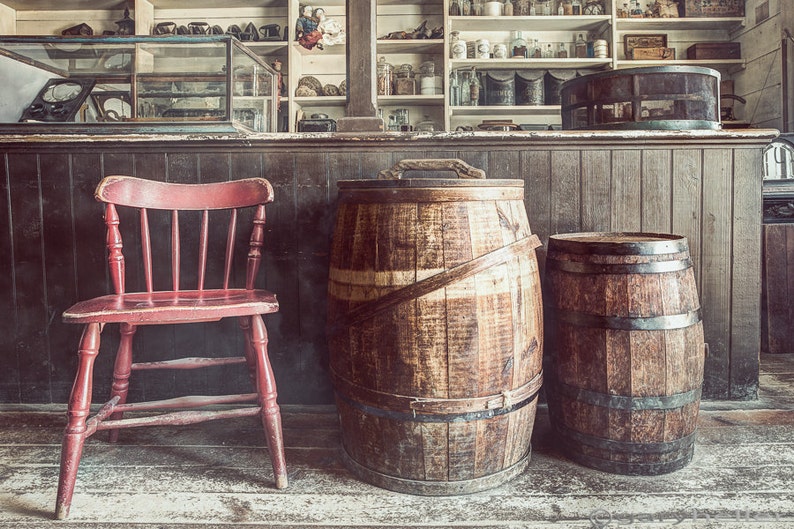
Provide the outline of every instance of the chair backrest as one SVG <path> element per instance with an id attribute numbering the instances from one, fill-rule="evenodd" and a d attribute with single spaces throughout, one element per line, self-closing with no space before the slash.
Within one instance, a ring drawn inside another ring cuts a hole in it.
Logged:
<path id="1" fill-rule="evenodd" d="M 167 183 L 127 176 L 108 176 L 100 182 L 95 192 L 96 199 L 106 204 L 104 217 L 107 230 L 108 262 L 114 289 L 117 294 L 125 293 L 126 284 L 126 265 L 123 250 L 121 219 L 117 205 L 138 209 L 140 236 L 141 260 L 145 291 L 168 290 L 154 283 L 162 275 L 155 275 L 155 263 L 170 262 L 166 267 L 170 269 L 170 289 L 176 291 L 185 289 L 182 283 L 183 255 L 193 256 L 196 261 L 196 281 L 189 284 L 187 290 L 204 290 L 208 269 L 209 256 L 218 252 L 211 252 L 211 235 L 219 231 L 210 227 L 211 216 L 214 225 L 218 217 L 222 217 L 225 228 L 222 278 L 216 288 L 228 289 L 233 269 L 233 259 L 238 222 L 242 223 L 240 211 L 253 209 L 251 234 L 247 246 L 247 255 L 245 288 L 252 289 L 261 263 L 265 220 L 265 204 L 273 201 L 273 188 L 264 178 L 252 178 L 226 182 L 201 184 Z M 163 246 L 161 236 L 171 239 L 167 256 L 154 255 L 152 234 L 158 248 Z M 195 239 L 197 234 L 197 253 L 183 246 L 183 240 Z M 180 217 L 197 217 L 195 223 L 183 221 L 180 227 Z M 153 214 L 158 216 L 156 223 L 151 221 Z M 136 237 L 127 236 L 127 241 L 135 241 Z M 225 213 L 214 213 L 223 209 Z"/>

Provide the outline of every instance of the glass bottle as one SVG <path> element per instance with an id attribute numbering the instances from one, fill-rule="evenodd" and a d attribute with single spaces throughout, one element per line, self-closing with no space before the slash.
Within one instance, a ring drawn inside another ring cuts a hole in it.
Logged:
<path id="1" fill-rule="evenodd" d="M 576 58 L 587 58 L 587 44 L 582 34 L 580 33 L 575 43 L 575 54 Z"/>
<path id="2" fill-rule="evenodd" d="M 555 54 L 551 43 L 548 43 L 546 47 L 544 48 L 543 53 L 543 58 L 554 58 Z"/>
<path id="3" fill-rule="evenodd" d="M 471 14 L 471 1 L 469 0 L 462 0 L 461 14 L 464 16 L 470 16 Z"/>
<path id="4" fill-rule="evenodd" d="M 551 11 L 551 0 L 547 0 L 543 3 L 542 14 L 545 16 L 551 16 L 552 12 Z"/>
<path id="5" fill-rule="evenodd" d="M 532 16 L 536 16 L 537 12 L 536 11 L 535 3 L 533 1 L 530 5 L 529 15 Z"/>
<path id="6" fill-rule="evenodd" d="M 483 8 L 482 1 L 480 0 L 472 0 L 471 3 L 471 15 L 476 16 L 482 16 L 483 14 Z"/>
<path id="7" fill-rule="evenodd" d="M 377 65 L 377 91 L 378 95 L 393 95 L 393 66 L 387 62 L 385 57 L 381 56 L 378 60 Z"/>
<path id="8" fill-rule="evenodd" d="M 528 16 L 530 7 L 529 6 L 529 0 L 516 0 L 514 11 L 514 16 Z"/>
<path id="9" fill-rule="evenodd" d="M 452 0 L 450 5 L 449 14 L 451 16 L 460 16 L 461 14 L 461 6 L 459 0 Z"/>
<path id="10" fill-rule="evenodd" d="M 460 73 L 462 77 L 460 86 L 461 100 L 460 102 L 461 106 L 469 106 L 471 103 L 471 85 L 469 76 L 469 72 L 465 71 Z"/>
<path id="11" fill-rule="evenodd" d="M 557 11 L 557 15 L 560 16 L 564 15 L 564 11 L 563 2 L 562 0 L 559 0 Z"/>
<path id="12" fill-rule="evenodd" d="M 534 58 L 540 58 L 542 57 L 541 48 L 538 39 L 533 39 L 532 41 L 531 52 L 531 57 Z"/>
<path id="13" fill-rule="evenodd" d="M 457 70 L 453 70 L 451 75 L 450 86 L 450 106 L 461 106 L 461 88 L 458 79 L 458 74 Z"/>
<path id="14" fill-rule="evenodd" d="M 506 16 L 513 16 L 514 12 L 514 7 L 512 1 L 513 0 L 505 0 L 504 2 L 503 11 L 503 15 Z"/>
<path id="15" fill-rule="evenodd" d="M 560 42 L 562 43 L 559 43 L 559 48 L 557 56 L 559 58 L 568 58 L 568 51 L 565 43 Z"/>
<path id="16" fill-rule="evenodd" d="M 582 7 L 581 0 L 573 0 L 572 5 L 572 14 L 575 15 L 581 15 L 582 13 Z"/>
<path id="17" fill-rule="evenodd" d="M 470 76 L 470 106 L 478 106 L 480 98 L 480 83 L 479 79 L 474 68 L 472 68 Z"/>
<path id="18" fill-rule="evenodd" d="M 514 31 L 511 35 L 511 57 L 528 58 L 528 52 L 527 43 L 523 36 L 523 31 Z"/>

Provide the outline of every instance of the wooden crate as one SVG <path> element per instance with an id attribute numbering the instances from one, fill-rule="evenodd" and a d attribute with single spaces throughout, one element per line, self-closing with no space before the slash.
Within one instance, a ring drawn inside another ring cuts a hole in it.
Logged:
<path id="1" fill-rule="evenodd" d="M 682 17 L 743 17 L 745 14 L 745 0 L 684 0 L 680 5 Z"/>
<path id="2" fill-rule="evenodd" d="M 739 42 L 703 42 L 694 44 L 687 49 L 687 59 L 693 60 L 706 59 L 741 59 L 741 46 Z"/>

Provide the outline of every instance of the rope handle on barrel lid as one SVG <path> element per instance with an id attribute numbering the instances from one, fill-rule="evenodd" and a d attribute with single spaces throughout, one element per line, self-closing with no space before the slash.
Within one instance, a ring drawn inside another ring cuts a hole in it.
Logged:
<path id="1" fill-rule="evenodd" d="M 474 275 L 496 265 L 500 264 L 521 253 L 530 251 L 542 245 L 537 235 L 533 234 L 528 237 L 516 241 L 491 252 L 482 255 L 467 262 L 388 293 L 378 298 L 362 303 L 330 324 L 327 330 L 328 335 L 336 334 L 344 328 L 364 321 L 390 308 L 408 300 L 418 298 L 455 282 Z"/>
<path id="2" fill-rule="evenodd" d="M 405 159 L 398 162 L 390 169 L 379 171 L 377 179 L 401 179 L 406 171 L 412 170 L 427 171 L 452 171 L 456 173 L 458 178 L 469 179 L 486 179 L 485 172 L 481 169 L 472 166 L 462 160 L 452 158 L 450 159 Z"/>

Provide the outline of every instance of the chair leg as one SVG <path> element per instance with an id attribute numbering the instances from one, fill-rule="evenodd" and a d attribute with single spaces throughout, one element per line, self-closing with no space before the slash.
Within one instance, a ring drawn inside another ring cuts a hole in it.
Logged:
<path id="1" fill-rule="evenodd" d="M 87 435 L 86 420 L 89 416 L 92 392 L 94 362 L 99 350 L 101 328 L 99 323 L 92 323 L 85 326 L 78 351 L 78 368 L 68 405 L 67 424 L 63 437 L 59 480 L 55 513 L 56 518 L 62 519 L 68 516 L 73 494 L 80 460 Z"/>
<path id="2" fill-rule="evenodd" d="M 265 431 L 275 478 L 275 484 L 278 489 L 286 488 L 288 484 L 280 411 L 277 401 L 277 394 L 275 381 L 267 352 L 268 337 L 266 328 L 260 315 L 253 315 L 251 319 L 251 345 L 255 353 L 257 365 L 257 389 L 262 410 L 262 420 Z"/>
<path id="3" fill-rule="evenodd" d="M 251 321 L 250 317 L 239 317 L 239 324 L 244 336 L 244 353 L 249 371 L 249 375 L 252 383 L 256 386 L 256 377 L 257 373 L 256 366 L 256 356 L 252 344 L 251 325 Z"/>
<path id="4" fill-rule="evenodd" d="M 119 397 L 118 404 L 122 404 L 126 403 L 129 387 L 129 380 L 131 375 L 132 355 L 132 343 L 137 327 L 127 323 L 120 324 L 120 341 L 114 365 L 113 381 L 111 391 L 110 398 Z M 115 443 L 118 439 L 119 429 L 113 429 L 108 431 L 108 442 Z M 117 412 L 110 416 L 110 420 L 118 420 L 123 418 L 123 412 Z"/>

